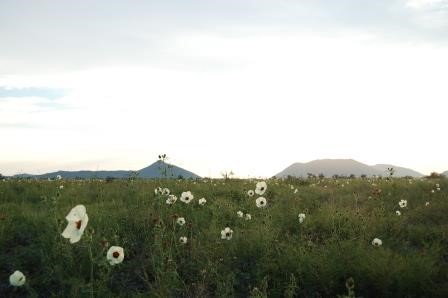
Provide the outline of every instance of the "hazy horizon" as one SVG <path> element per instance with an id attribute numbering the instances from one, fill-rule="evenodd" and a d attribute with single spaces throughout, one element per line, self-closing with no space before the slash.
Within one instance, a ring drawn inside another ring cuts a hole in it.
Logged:
<path id="1" fill-rule="evenodd" d="M 239 177 L 256 176 L 269 177 L 295 162 L 306 162 L 316 159 L 353 159 L 369 165 L 384 163 L 410 168 L 424 174 L 448 171 L 448 143 L 445 139 L 447 102 L 446 73 L 448 63 L 448 0 L 310 1 L 235 0 L 221 1 L 62 1 L 48 0 L 40 1 L 6 0 L 0 3 L 0 134 L 3 141 L 0 150 L 0 174 L 7 175 L 22 173 L 38 174 L 60 170 L 128 170 L 144 168 L 156 160 L 159 153 L 167 153 L 172 163 L 202 176 L 219 177 L 221 172 L 233 170 Z"/>

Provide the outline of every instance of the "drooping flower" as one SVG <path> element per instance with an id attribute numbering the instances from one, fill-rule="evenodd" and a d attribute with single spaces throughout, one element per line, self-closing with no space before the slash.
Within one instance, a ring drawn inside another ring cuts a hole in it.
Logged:
<path id="1" fill-rule="evenodd" d="M 238 217 L 242 218 L 244 215 L 245 214 L 241 211 L 238 211 L 237 213 Z"/>
<path id="2" fill-rule="evenodd" d="M 205 198 L 201 198 L 201 200 L 200 198 L 198 202 L 199 204 L 200 205 L 205 205 L 207 201 L 206 200 Z"/>
<path id="3" fill-rule="evenodd" d="M 17 271 L 10 275 L 9 280 L 10 284 L 15 287 L 19 287 L 24 285 L 26 281 L 26 277 L 25 276 L 22 272 L 17 270 Z"/>
<path id="4" fill-rule="evenodd" d="M 177 197 L 174 195 L 168 195 L 168 198 L 166 200 L 166 204 L 172 205 L 173 204 L 177 201 Z"/>
<path id="5" fill-rule="evenodd" d="M 111 246 L 108 251 L 106 257 L 110 264 L 111 265 L 115 265 L 120 263 L 123 262 L 124 258 L 124 250 L 122 247 L 116 246 Z"/>
<path id="6" fill-rule="evenodd" d="M 378 238 L 374 238 L 372 241 L 372 245 L 378 247 L 382 245 L 382 240 Z"/>
<path id="7" fill-rule="evenodd" d="M 267 188 L 267 186 L 266 182 L 262 181 L 260 183 L 259 181 L 256 185 L 255 193 L 259 195 L 263 195 L 265 192 Z"/>
<path id="8" fill-rule="evenodd" d="M 176 222 L 181 226 L 183 226 L 186 222 L 184 217 L 180 217 L 178 218 L 177 218 Z"/>
<path id="9" fill-rule="evenodd" d="M 399 201 L 399 205 L 401 208 L 405 208 L 407 205 L 407 200 L 401 200 Z"/>
<path id="10" fill-rule="evenodd" d="M 252 197 L 254 195 L 254 191 L 252 190 L 248 190 L 247 193 L 249 197 Z"/>
<path id="11" fill-rule="evenodd" d="M 182 244 L 186 244 L 187 242 L 187 237 L 183 236 L 179 238 L 180 243 Z"/>
<path id="12" fill-rule="evenodd" d="M 225 228 L 225 229 L 221 231 L 221 239 L 225 239 L 229 240 L 231 239 L 233 234 L 233 230 L 232 230 L 228 227 Z"/>
<path id="13" fill-rule="evenodd" d="M 192 201 L 194 197 L 191 193 L 192 192 L 188 191 L 186 192 L 182 192 L 180 200 L 185 203 L 188 204 Z"/>
<path id="14" fill-rule="evenodd" d="M 260 197 L 256 199 L 256 205 L 258 208 L 262 208 L 266 207 L 267 203 L 266 199 L 264 197 Z"/>
<path id="15" fill-rule="evenodd" d="M 245 214 L 245 220 L 251 220 L 252 219 L 251 214 Z"/>
<path id="16" fill-rule="evenodd" d="M 299 223 L 303 223 L 304 219 L 305 221 L 306 215 L 304 213 L 300 213 L 298 216 L 299 220 Z"/>
<path id="17" fill-rule="evenodd" d="M 86 227 L 89 219 L 84 205 L 78 205 L 71 209 L 71 210 L 66 217 L 66 219 L 68 222 L 67 226 L 61 235 L 65 238 L 69 239 L 70 243 L 74 243 L 78 242 L 81 238 Z"/>

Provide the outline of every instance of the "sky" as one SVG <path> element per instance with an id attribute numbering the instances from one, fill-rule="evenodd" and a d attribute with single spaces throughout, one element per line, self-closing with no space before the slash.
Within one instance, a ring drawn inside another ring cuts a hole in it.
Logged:
<path id="1" fill-rule="evenodd" d="M 352 158 L 367 164 L 387 163 L 408 167 L 426 174 L 448 170 L 448 142 L 446 138 L 448 95 L 448 0 L 224 0 L 126 1 L 104 0 L 78 1 L 46 0 L 38 1 L 0 0 L 0 173 L 7 175 L 22 173 L 44 173 L 57 170 L 138 170 L 156 161 L 159 154 L 166 153 L 170 162 L 203 176 L 219 177 L 222 172 L 231 170 L 239 177 L 270 177 L 293 163 L 325 158 Z"/>

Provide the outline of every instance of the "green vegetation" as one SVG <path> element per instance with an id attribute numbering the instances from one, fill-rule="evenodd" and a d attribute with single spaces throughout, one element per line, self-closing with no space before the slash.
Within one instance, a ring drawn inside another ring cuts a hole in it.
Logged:
<path id="1" fill-rule="evenodd" d="M 36 181 L 18 180 L 0 181 L 0 297 L 286 297 L 335 297 L 339 295 L 370 297 L 448 297 L 448 179 L 328 179 L 312 178 L 308 179 L 267 180 L 266 208 L 257 208 L 255 201 L 258 196 L 249 197 L 246 191 L 255 189 L 256 181 L 228 179 L 224 180 L 148 180 Z M 60 235 L 67 225 L 65 217 L 78 203 L 86 206 L 89 222 L 81 240 L 73 245 Z M 183 191 L 191 191 L 195 198 L 188 204 L 178 200 L 172 205 L 166 204 L 166 195 L 156 195 L 153 190 L 158 187 L 168 188 L 179 199 Z M 124 247 L 125 258 L 122 263 L 111 266 L 105 257 L 109 246 Z M 24 287 L 11 287 L 8 276 L 18 269 L 27 277 Z M 230 240 L 221 239 L 221 231 L 229 226 L 234 232 Z M 378 247 L 371 245 L 374 238 L 380 238 L 383 244 Z M 238 211 L 251 215 L 251 220 L 237 216 Z M 182 226 L 176 223 L 177 217 L 184 217 L 187 222 Z M 397 203 L 407 199 L 407 207 L 401 208 Z M 188 239 L 185 245 L 178 240 L 184 235 Z M 198 202 L 203 196 L 207 201 L 202 207 Z M 299 213 L 307 215 L 299 224 Z"/>

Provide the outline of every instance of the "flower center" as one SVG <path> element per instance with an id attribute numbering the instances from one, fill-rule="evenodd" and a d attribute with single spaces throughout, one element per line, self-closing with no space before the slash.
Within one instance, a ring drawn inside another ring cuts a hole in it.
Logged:
<path id="1" fill-rule="evenodd" d="M 76 227 L 78 230 L 81 228 L 82 221 L 80 220 L 76 222 L 75 221 Z"/>
<path id="2" fill-rule="evenodd" d="M 114 258 L 118 258 L 120 256 L 119 252 L 115 251 L 115 253 L 114 251 L 112 255 Z"/>
<path id="3" fill-rule="evenodd" d="M 230 232 L 226 232 L 225 236 L 226 235 L 228 238 L 230 236 Z"/>

